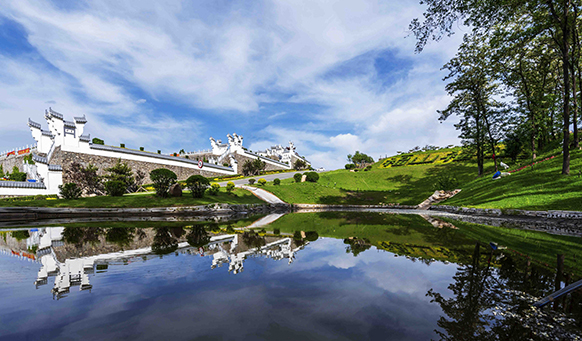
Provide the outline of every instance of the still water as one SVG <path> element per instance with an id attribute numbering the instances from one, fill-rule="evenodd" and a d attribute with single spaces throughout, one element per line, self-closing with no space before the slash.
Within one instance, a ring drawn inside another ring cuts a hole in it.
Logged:
<path id="1" fill-rule="evenodd" d="M 566 271 L 570 282 L 580 279 L 580 266 L 575 261 L 582 248 L 578 237 L 556 237 L 534 232 L 521 233 L 474 225 L 436 228 L 420 217 L 361 213 L 306 213 L 286 215 L 251 232 L 241 230 L 252 220 L 223 223 L 96 223 L 2 231 L 0 241 L 0 340 L 96 339 L 207 340 L 489 340 L 573 340 L 580 336 L 580 294 L 574 294 L 556 306 L 535 310 L 530 304 L 555 290 L 555 266 L 547 259 L 555 259 L 555 249 L 566 255 Z M 494 241 L 499 247 L 494 251 L 488 243 L 495 235 L 503 237 Z"/>

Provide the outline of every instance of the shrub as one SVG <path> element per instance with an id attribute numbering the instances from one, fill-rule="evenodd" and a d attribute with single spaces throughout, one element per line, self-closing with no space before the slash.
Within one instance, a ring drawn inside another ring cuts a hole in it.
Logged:
<path id="1" fill-rule="evenodd" d="M 161 150 L 157 150 L 157 153 L 160 154 L 161 154 Z"/>
<path id="2" fill-rule="evenodd" d="M 293 177 L 295 181 L 296 182 L 300 182 L 302 178 L 302 174 L 300 173 L 295 173 Z"/>
<path id="3" fill-rule="evenodd" d="M 354 169 L 356 166 L 356 165 L 352 163 L 349 163 L 345 165 L 345 169 L 348 170 Z"/>
<path id="4" fill-rule="evenodd" d="M 125 144 L 123 143 L 121 143 L 120 146 L 121 148 L 125 148 Z"/>
<path id="5" fill-rule="evenodd" d="M 306 234 L 306 240 L 312 242 L 317 240 L 318 238 L 319 237 L 317 232 L 315 231 L 307 231 Z"/>
<path id="6" fill-rule="evenodd" d="M 124 182 L 117 180 L 110 180 L 106 182 L 105 181 L 104 185 L 107 195 L 112 196 L 121 196 L 125 193 L 127 188 Z"/>
<path id="7" fill-rule="evenodd" d="M 3 178 L 5 176 L 3 168 L 3 165 L 0 164 L 0 178 Z"/>
<path id="8" fill-rule="evenodd" d="M 253 185 L 254 184 L 256 180 L 254 179 L 250 179 L 248 180 L 249 184 Z"/>
<path id="9" fill-rule="evenodd" d="M 226 186 L 226 189 L 228 193 L 232 193 L 235 188 L 235 186 L 234 182 L 230 181 L 229 181 Z"/>
<path id="10" fill-rule="evenodd" d="M 365 167 L 364 171 L 368 171 L 371 170 L 372 166 L 371 165 L 367 165 L 369 166 Z"/>
<path id="11" fill-rule="evenodd" d="M 274 230 L 273 228 L 273 234 L 278 235 L 280 235 L 280 230 L 279 228 L 275 228 Z"/>
<path id="12" fill-rule="evenodd" d="M 143 147 L 138 148 L 141 150 L 139 151 L 143 151 L 146 149 Z"/>
<path id="13" fill-rule="evenodd" d="M 17 166 L 14 166 L 12 172 L 9 176 L 9 179 L 15 181 L 26 181 L 27 177 L 27 173 L 23 172 L 20 172 L 20 171 Z"/>
<path id="14" fill-rule="evenodd" d="M 230 164 L 228 162 L 224 162 L 223 165 L 225 167 L 230 167 Z"/>
<path id="15" fill-rule="evenodd" d="M 265 185 L 267 181 L 263 178 L 262 178 L 258 180 L 258 183 L 262 186 L 264 186 Z"/>
<path id="16" fill-rule="evenodd" d="M 209 186 L 210 182 L 209 179 L 206 178 L 200 175 L 192 175 L 186 180 L 186 184 L 189 189 L 190 189 L 191 193 L 194 198 L 202 198 L 204 195 L 204 193 Z"/>
<path id="17" fill-rule="evenodd" d="M 95 137 L 95 138 L 92 139 L 92 143 L 95 144 L 100 145 L 104 145 L 104 140 L 100 139 Z"/>
<path id="18" fill-rule="evenodd" d="M 458 180 L 453 175 L 447 174 L 442 174 L 438 176 L 437 176 L 434 183 L 433 188 L 436 190 L 442 190 L 449 191 L 453 190 L 457 188 L 459 184 Z"/>
<path id="19" fill-rule="evenodd" d="M 220 184 L 216 183 L 212 183 L 212 184 L 208 190 L 209 194 L 213 195 L 217 195 L 220 189 Z"/>
<path id="20" fill-rule="evenodd" d="M 62 185 L 59 185 L 60 196 L 66 199 L 76 199 L 80 197 L 82 193 L 80 188 L 77 187 L 77 184 L 73 183 L 66 183 Z"/>
<path id="21" fill-rule="evenodd" d="M 273 184 L 276 185 L 280 185 L 281 181 L 279 178 L 275 178 L 273 181 Z"/>
<path id="22" fill-rule="evenodd" d="M 247 176 L 250 175 L 259 175 L 265 169 L 266 165 L 267 164 L 258 158 L 255 160 L 249 160 L 245 161 L 243 165 L 242 170 L 243 175 Z"/>
<path id="23" fill-rule="evenodd" d="M 168 195 L 169 187 L 175 183 L 177 179 L 177 175 L 172 171 L 164 168 L 159 168 L 161 169 L 156 169 L 150 172 L 150 178 L 153 182 L 153 186 L 156 191 L 156 195 L 163 197 L 167 197 Z"/>
<path id="24" fill-rule="evenodd" d="M 134 187 L 135 181 L 132 169 L 126 162 L 122 163 L 120 159 L 118 159 L 117 163 L 112 167 L 105 169 L 110 174 L 103 176 L 110 181 L 118 181 L 124 184 L 125 187 L 124 192 L 130 187 Z"/>
<path id="25" fill-rule="evenodd" d="M 319 179 L 319 174 L 315 172 L 308 172 L 304 174 L 306 175 L 306 181 L 313 182 L 317 182 Z"/>

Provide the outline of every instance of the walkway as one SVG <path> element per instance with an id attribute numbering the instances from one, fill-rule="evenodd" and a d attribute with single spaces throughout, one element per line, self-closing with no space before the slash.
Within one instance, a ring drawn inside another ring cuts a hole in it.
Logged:
<path id="1" fill-rule="evenodd" d="M 260 199 L 268 203 L 275 204 L 286 204 L 286 203 L 273 194 L 269 192 L 259 188 L 242 185 L 239 185 L 240 188 L 250 191 L 256 196 Z"/>

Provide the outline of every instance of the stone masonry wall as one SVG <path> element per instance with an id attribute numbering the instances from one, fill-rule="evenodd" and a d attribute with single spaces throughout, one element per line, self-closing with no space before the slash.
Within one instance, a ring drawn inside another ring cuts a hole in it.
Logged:
<path id="1" fill-rule="evenodd" d="M 57 146 L 50 161 L 51 164 L 61 165 L 63 169 L 63 183 L 69 182 L 67 170 L 73 162 L 77 162 L 84 166 L 92 164 L 99 168 L 98 175 L 106 175 L 105 169 L 112 167 L 118 162 L 119 158 L 108 157 L 92 155 L 88 154 L 63 151 Z M 170 166 L 159 163 L 153 163 L 121 159 L 121 161 L 127 163 L 132 169 L 134 173 L 141 169 L 146 175 L 145 183 L 149 183 L 149 173 L 153 170 L 159 168 L 165 168 L 175 172 L 179 180 L 185 180 L 192 175 L 202 175 L 206 177 L 213 177 L 222 176 L 225 174 L 199 170 L 195 168 L 180 167 L 174 166 Z"/>
<path id="2" fill-rule="evenodd" d="M 12 172 L 13 166 L 17 166 L 21 172 L 22 168 L 23 160 L 26 155 L 21 155 L 19 156 L 12 156 L 0 160 L 0 165 L 2 165 L 5 174 L 7 172 Z"/>

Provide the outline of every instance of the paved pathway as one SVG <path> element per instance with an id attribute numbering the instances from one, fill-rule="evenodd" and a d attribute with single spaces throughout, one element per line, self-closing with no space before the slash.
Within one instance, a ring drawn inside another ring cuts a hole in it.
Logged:
<path id="1" fill-rule="evenodd" d="M 237 187 L 239 187 L 252 192 L 252 193 L 260 199 L 267 202 L 267 203 L 278 204 L 286 204 L 286 203 L 273 194 L 269 192 L 259 188 L 242 185 L 238 185 Z"/>

